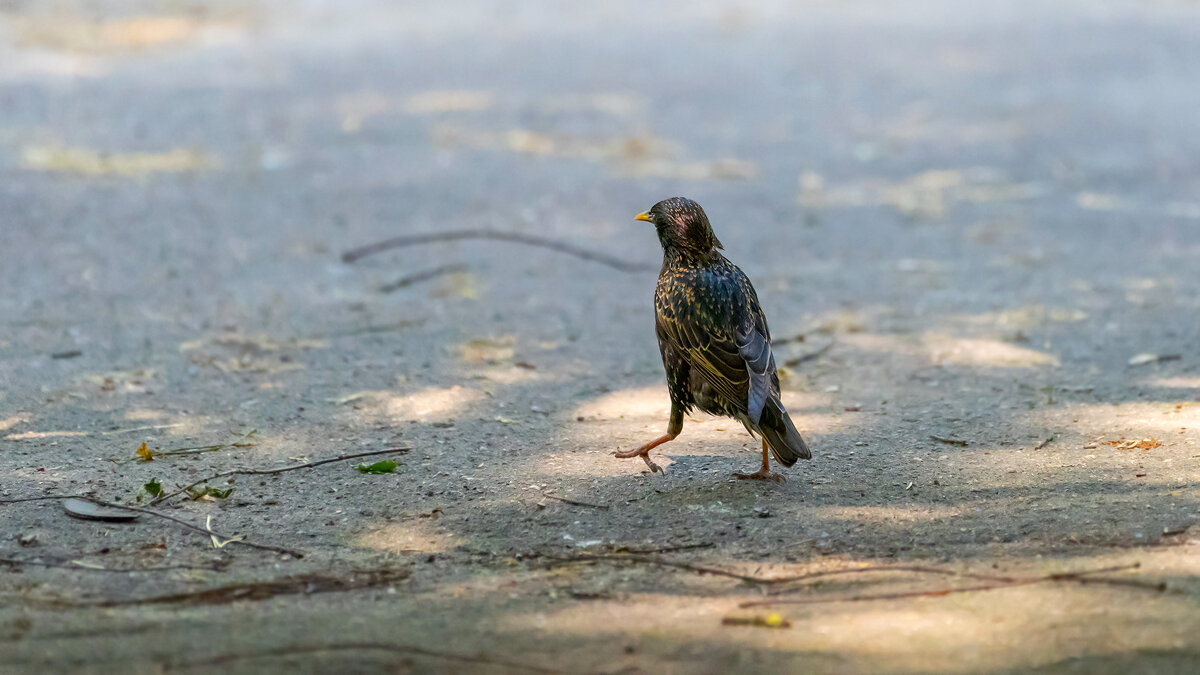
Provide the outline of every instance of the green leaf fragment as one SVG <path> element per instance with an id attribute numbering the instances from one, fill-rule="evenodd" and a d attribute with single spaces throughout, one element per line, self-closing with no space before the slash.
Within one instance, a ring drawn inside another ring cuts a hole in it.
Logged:
<path id="1" fill-rule="evenodd" d="M 364 464 L 359 464 L 356 468 L 359 472 L 367 474 L 377 474 L 394 473 L 399 464 L 391 460 L 384 460 L 370 465 Z"/>
<path id="2" fill-rule="evenodd" d="M 163 491 L 162 485 L 157 478 L 152 478 L 150 481 L 144 484 L 144 488 L 151 496 L 156 497 L 160 496 Z"/>
<path id="3" fill-rule="evenodd" d="M 207 497 L 217 499 L 223 499 L 227 498 L 231 495 L 235 488 L 230 488 L 223 490 L 208 486 L 199 489 L 189 488 L 187 491 L 188 496 L 194 501 L 203 499 Z"/>

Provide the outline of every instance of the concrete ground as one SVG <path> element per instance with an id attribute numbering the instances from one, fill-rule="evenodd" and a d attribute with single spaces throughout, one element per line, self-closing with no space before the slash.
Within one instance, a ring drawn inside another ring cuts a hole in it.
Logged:
<path id="1" fill-rule="evenodd" d="M 1194 673 L 1200 664 L 1200 126 L 1200 4 L 1188 1 L 659 3 L 131 2 L 17 2 L 0 8 L 0 500 L 79 494 L 155 510 L 202 531 L 144 513 L 134 524 L 70 519 L 59 499 L 0 504 L 0 673 L 451 672 Z M 728 255 L 754 279 L 773 328 L 788 408 L 816 452 L 780 485 L 739 482 L 728 474 L 755 467 L 755 442 L 733 421 L 697 416 L 657 456 L 665 476 L 609 454 L 658 436 L 669 406 L 652 326 L 651 294 L 660 250 L 651 230 L 631 217 L 663 197 L 683 194 L 704 204 Z M 623 268 L 528 244 L 474 238 L 401 247 L 345 263 L 341 253 L 398 235 L 482 229 L 542 237 L 627 261 Z M 147 482 L 171 491 L 221 471 L 272 468 L 395 448 L 396 473 L 360 474 L 357 458 L 308 469 L 212 480 L 226 498 L 178 496 L 151 508 Z"/>

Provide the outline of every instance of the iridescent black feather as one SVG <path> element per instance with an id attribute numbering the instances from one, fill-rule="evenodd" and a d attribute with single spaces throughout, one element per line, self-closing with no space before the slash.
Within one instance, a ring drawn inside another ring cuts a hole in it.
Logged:
<path id="1" fill-rule="evenodd" d="M 747 276 L 719 252 L 722 247 L 701 207 L 691 200 L 677 197 L 658 202 L 646 215 L 655 225 L 665 255 L 655 294 L 656 330 L 673 406 L 669 433 L 680 433 L 683 415 L 695 408 L 716 415 L 728 416 L 739 420 L 752 432 L 761 433 L 779 463 L 790 467 L 798 458 L 811 459 L 811 454 L 780 401 L 780 387 L 770 343 L 770 333 L 756 293 Z"/>

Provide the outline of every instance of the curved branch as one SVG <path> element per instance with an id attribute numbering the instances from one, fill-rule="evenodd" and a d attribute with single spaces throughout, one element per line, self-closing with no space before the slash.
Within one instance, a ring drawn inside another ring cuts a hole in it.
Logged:
<path id="1" fill-rule="evenodd" d="M 364 257 L 390 249 L 431 243 L 472 239 L 484 239 L 510 242 L 544 248 L 605 265 L 624 272 L 639 272 L 655 270 L 654 266 L 641 263 L 632 263 L 613 256 L 596 252 L 568 243 L 527 234 L 487 229 L 471 229 L 400 236 L 346 251 L 342 256 L 343 262 L 352 263 Z"/>

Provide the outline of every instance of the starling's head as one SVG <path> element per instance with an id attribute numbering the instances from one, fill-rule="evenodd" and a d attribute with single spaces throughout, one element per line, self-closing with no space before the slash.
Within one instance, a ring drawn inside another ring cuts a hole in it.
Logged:
<path id="1" fill-rule="evenodd" d="M 667 254 L 676 254 L 686 258 L 702 258 L 714 250 L 723 248 L 713 231 L 705 213 L 698 203 L 684 197 L 674 197 L 656 203 L 650 210 L 637 215 L 634 219 L 654 223 L 659 238 L 664 250 Z"/>

